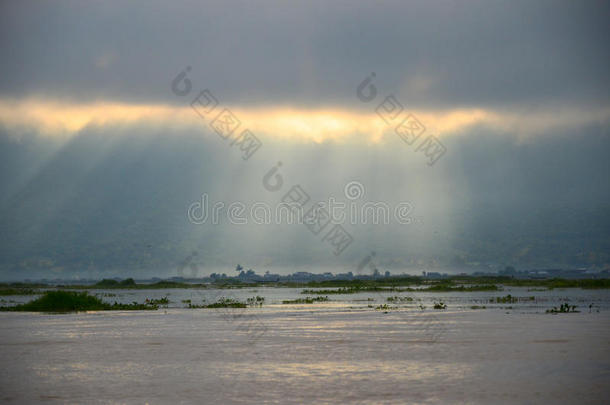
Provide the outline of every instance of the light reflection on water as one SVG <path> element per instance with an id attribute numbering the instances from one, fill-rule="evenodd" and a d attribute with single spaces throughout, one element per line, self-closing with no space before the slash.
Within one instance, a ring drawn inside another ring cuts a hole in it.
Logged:
<path id="1" fill-rule="evenodd" d="M 260 289 L 256 292 L 245 290 L 232 291 L 240 299 L 259 294 L 269 298 L 264 308 L 249 308 L 233 317 L 214 310 L 172 308 L 155 311 L 98 312 L 56 315 L 0 312 L 0 399 L 8 402 L 111 403 L 241 403 L 264 402 L 291 403 L 541 403 L 601 403 L 608 393 L 607 372 L 610 367 L 610 312 L 606 310 L 609 294 L 605 291 L 587 291 L 569 296 L 570 292 L 556 291 L 548 297 L 568 297 L 574 302 L 592 300 L 602 303 L 602 312 L 552 315 L 542 313 L 552 302 L 551 298 L 533 309 L 530 303 L 506 312 L 503 304 L 494 309 L 469 311 L 472 300 L 508 293 L 479 293 L 436 294 L 451 303 L 446 311 L 421 310 L 409 307 L 386 313 L 368 308 L 368 302 L 354 301 L 371 295 L 329 297 L 345 301 L 307 305 L 280 305 L 281 300 L 302 297 L 298 291 Z M 255 341 L 248 329 L 235 326 L 256 318 L 267 328 Z M 169 291 L 172 301 L 192 293 L 188 290 L 153 291 L 159 298 Z M 126 300 L 153 298 L 152 291 L 133 291 Z"/>

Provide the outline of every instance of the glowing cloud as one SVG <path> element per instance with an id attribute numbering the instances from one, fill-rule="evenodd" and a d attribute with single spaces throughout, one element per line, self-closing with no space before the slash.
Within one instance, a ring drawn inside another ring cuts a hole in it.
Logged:
<path id="1" fill-rule="evenodd" d="M 9 129 L 31 128 L 50 136 L 71 136 L 89 125 L 141 125 L 145 124 L 206 129 L 210 132 L 207 121 L 198 116 L 189 105 L 181 107 L 158 104 L 133 104 L 113 102 L 101 102 L 82 104 L 36 99 L 22 100 L 0 100 L 0 123 Z M 282 107 L 249 108 L 241 106 L 228 106 L 241 122 L 241 126 L 261 135 L 298 142 L 351 141 L 355 140 L 376 143 L 393 134 L 394 126 L 387 125 L 374 110 L 367 112 L 344 109 L 302 109 Z M 483 125 L 497 130 L 513 132 L 521 136 L 528 136 L 546 132 L 558 127 L 565 128 L 576 127 L 590 123 L 607 124 L 610 119 L 610 109 L 587 110 L 569 109 L 516 112 L 501 112 L 478 108 L 446 110 L 410 110 L 424 125 L 429 133 L 441 138 L 459 134 L 475 125 Z"/>

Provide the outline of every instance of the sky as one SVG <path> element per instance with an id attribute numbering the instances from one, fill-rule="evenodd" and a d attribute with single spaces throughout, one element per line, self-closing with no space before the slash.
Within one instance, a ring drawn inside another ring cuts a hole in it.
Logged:
<path id="1" fill-rule="evenodd" d="M 610 49 L 607 45 L 610 2 L 543 1 L 219 2 L 130 2 L 23 1 L 0 4 L 0 279 L 174 276 L 183 260 L 194 257 L 198 276 L 218 272 L 232 273 L 237 262 L 258 272 L 357 271 L 363 259 L 375 251 L 375 266 L 395 273 L 495 271 L 511 264 L 519 269 L 584 268 L 598 270 L 610 267 L 609 145 L 610 111 Z M 346 214 L 367 212 L 352 221 L 333 220 L 320 229 L 301 223 L 261 223 L 256 213 L 274 212 L 282 200 L 305 197 L 303 215 L 316 201 L 344 203 Z M 207 197 L 209 207 L 224 202 L 217 224 L 193 214 Z M 362 219 L 380 207 L 388 207 L 390 220 Z"/>

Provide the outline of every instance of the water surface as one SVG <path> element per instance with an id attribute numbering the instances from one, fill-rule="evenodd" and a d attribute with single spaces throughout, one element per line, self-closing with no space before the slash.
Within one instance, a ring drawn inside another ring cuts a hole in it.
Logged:
<path id="1" fill-rule="evenodd" d="M 127 302 L 169 296 L 170 306 L 156 311 L 97 312 L 55 315 L 27 313 L 0 313 L 0 400 L 12 403 L 232 403 L 478 403 L 604 403 L 610 394 L 607 382 L 610 376 L 610 293 L 606 290 L 560 290 L 533 292 L 517 288 L 499 292 L 449 293 L 363 293 L 328 297 L 336 301 L 306 305 L 282 305 L 281 300 L 302 297 L 299 289 L 260 288 L 212 291 L 172 290 L 92 291 L 101 294 L 119 294 L 105 299 Z M 232 309 L 185 309 L 182 300 L 214 300 L 228 294 L 239 299 L 255 295 L 267 297 L 263 308 Z M 470 310 L 470 306 L 510 292 L 513 296 L 536 296 L 540 299 L 510 304 L 486 304 L 486 310 Z M 414 296 L 414 301 L 386 313 L 368 307 L 382 304 L 389 295 Z M 567 299 L 583 312 L 553 315 L 544 313 L 545 309 Z M 433 311 L 430 304 L 441 299 L 449 305 L 446 311 Z M 589 312 L 588 303 L 593 303 L 601 310 Z"/>

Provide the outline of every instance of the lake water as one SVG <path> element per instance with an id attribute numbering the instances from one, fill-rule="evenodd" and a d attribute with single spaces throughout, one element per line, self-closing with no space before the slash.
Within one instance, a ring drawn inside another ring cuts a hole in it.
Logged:
<path id="1" fill-rule="evenodd" d="M 448 403 L 453 404 L 606 403 L 610 395 L 610 290 L 567 290 L 529 291 L 524 288 L 512 288 L 497 292 L 445 293 L 365 293 L 329 296 L 331 302 L 284 306 L 280 301 L 304 297 L 298 289 L 261 288 L 232 290 L 95 290 L 108 301 L 130 302 L 167 296 L 171 302 L 168 307 L 153 311 L 96 312 L 58 315 L 23 313 L 0 313 L 0 401 L 12 403 L 101 403 L 156 404 L 205 403 L 216 404 L 275 403 Z M 184 309 L 187 298 L 194 303 L 213 302 L 222 296 L 243 299 L 257 295 L 267 298 L 262 308 L 232 309 Z M 403 303 L 387 313 L 373 309 L 395 295 L 413 297 L 413 301 Z M 546 315 L 545 310 L 568 300 L 581 313 Z M 524 298 L 513 304 L 489 304 L 490 299 L 508 294 Z M 432 304 L 443 300 L 448 310 L 432 310 Z M 2 297 L 19 303 L 33 297 Z M 470 309 L 474 304 L 487 309 Z"/>

